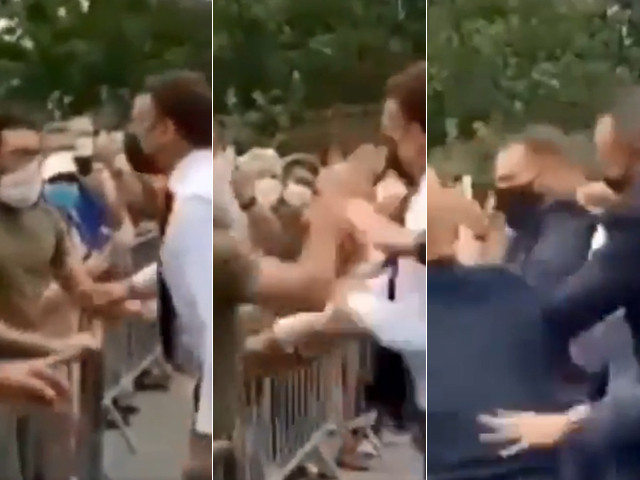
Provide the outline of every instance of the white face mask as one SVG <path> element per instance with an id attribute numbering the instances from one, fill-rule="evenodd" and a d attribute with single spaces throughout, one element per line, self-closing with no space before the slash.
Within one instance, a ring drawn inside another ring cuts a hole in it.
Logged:
<path id="1" fill-rule="evenodd" d="M 263 178 L 255 181 L 255 195 L 258 202 L 262 205 L 269 208 L 275 205 L 281 194 L 282 190 L 282 186 L 279 180 L 271 178 Z"/>
<path id="2" fill-rule="evenodd" d="M 285 201 L 290 205 L 294 207 L 304 208 L 310 204 L 312 197 L 312 191 L 308 188 L 302 185 L 295 183 L 289 183 L 285 188 L 282 195 Z"/>
<path id="3" fill-rule="evenodd" d="M 4 175 L 0 177 L 0 202 L 15 208 L 25 208 L 31 206 L 36 203 L 41 193 L 43 184 L 40 172 L 40 161 L 34 160 L 17 171 Z"/>

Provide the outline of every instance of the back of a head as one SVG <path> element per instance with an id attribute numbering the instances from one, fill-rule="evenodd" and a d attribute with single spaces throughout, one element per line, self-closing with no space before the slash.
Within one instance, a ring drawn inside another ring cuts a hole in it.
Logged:
<path id="1" fill-rule="evenodd" d="M 388 80 L 386 87 L 386 97 L 397 102 L 406 121 L 417 123 L 421 128 L 423 132 L 426 132 L 426 62 L 420 61 L 412 64 L 404 70 L 395 75 Z"/>
<path id="2" fill-rule="evenodd" d="M 320 160 L 315 154 L 301 153 L 294 153 L 287 156 L 282 159 L 283 163 L 282 172 L 283 178 L 286 178 L 290 171 L 295 168 L 298 167 L 302 168 L 306 170 L 315 177 L 319 174 L 320 168 Z"/>
<path id="3" fill-rule="evenodd" d="M 149 93 L 157 111 L 171 121 L 182 139 L 194 148 L 212 148 L 213 140 L 213 133 L 212 102 L 211 89 L 204 76 L 200 73 L 180 70 L 167 72 L 148 78 L 144 90 Z"/>

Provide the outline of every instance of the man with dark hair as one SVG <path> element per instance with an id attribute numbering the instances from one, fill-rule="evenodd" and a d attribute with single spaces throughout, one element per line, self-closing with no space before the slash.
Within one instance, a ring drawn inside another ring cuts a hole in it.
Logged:
<path id="1" fill-rule="evenodd" d="M 140 136 L 145 153 L 151 154 L 164 170 L 170 170 L 173 163 L 179 161 L 187 145 L 194 149 L 212 149 L 213 130 L 211 91 L 203 75 L 191 72 L 177 71 L 150 77 L 145 86 L 145 93 L 136 99 L 138 104 L 151 102 L 148 106 L 153 112 L 153 117 L 147 117 L 148 123 L 142 126 L 146 131 Z"/>
<path id="2" fill-rule="evenodd" d="M 143 92 L 134 99 L 130 132 L 137 138 L 142 151 L 133 151 L 133 137 L 128 142 L 129 152 L 143 158 L 143 164 L 135 166 L 146 172 L 160 173 L 169 176 L 159 228 L 164 236 L 161 257 L 162 262 L 158 288 L 160 332 L 165 355 L 171 363 L 199 378 L 204 374 L 204 382 L 197 385 L 195 392 L 195 430 L 192 443 L 192 461 L 199 465 L 194 469 L 205 471 L 210 441 L 209 401 L 199 402 L 211 397 L 210 369 L 207 361 L 210 342 L 205 341 L 212 326 L 211 309 L 212 297 L 211 264 L 205 260 L 211 257 L 212 187 L 213 172 L 212 165 L 211 91 L 203 77 L 193 72 L 184 71 L 166 73 L 149 78 Z M 133 295 L 146 296 L 148 289 L 132 282 Z"/>
<path id="3" fill-rule="evenodd" d="M 426 62 L 417 62 L 393 77 L 387 83 L 383 117 L 383 133 L 392 139 L 395 163 L 401 177 L 412 181 L 416 185 L 415 181 L 423 175 L 426 162 Z"/>
<path id="4" fill-rule="evenodd" d="M 531 128 L 511 140 L 499 151 L 495 162 L 496 208 L 504 213 L 508 227 L 513 233 L 504 261 L 525 277 L 526 281 L 541 293 L 549 294 L 566 278 L 577 271 L 587 259 L 595 226 L 595 218 L 574 200 L 575 190 L 587 182 L 584 171 L 573 157 L 573 153 L 563 132 L 550 127 L 540 126 Z"/>
<path id="5" fill-rule="evenodd" d="M 342 238 L 344 225 L 331 202 L 319 201 L 309 214 L 309 240 L 297 264 L 287 264 L 271 258 L 256 257 L 233 232 L 234 217 L 230 202 L 236 202 L 231 189 L 231 178 L 214 176 L 214 163 L 229 160 L 226 155 L 213 156 L 210 89 L 200 76 L 188 72 L 164 74 L 148 83 L 148 90 L 136 98 L 132 114 L 132 130 L 140 139 L 143 150 L 151 156 L 161 170 L 169 174 L 169 204 L 173 204 L 161 252 L 162 270 L 176 314 L 174 323 L 179 335 L 165 334 L 174 348 L 174 363 L 201 378 L 190 473 L 210 479 L 212 440 L 231 438 L 234 432 L 240 388 L 239 356 L 241 345 L 235 307 L 242 303 L 254 303 L 277 309 L 322 310 L 331 292 L 335 273 L 337 247 Z M 218 192 L 228 189 L 228 198 L 214 207 L 214 189 Z"/>

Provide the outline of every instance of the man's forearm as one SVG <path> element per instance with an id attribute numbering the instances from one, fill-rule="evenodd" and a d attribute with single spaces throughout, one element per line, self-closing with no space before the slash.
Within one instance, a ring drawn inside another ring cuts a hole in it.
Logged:
<path id="1" fill-rule="evenodd" d="M 318 277 L 334 279 L 336 274 L 338 253 L 338 244 L 335 232 L 310 231 L 298 261 L 298 265 L 305 269 L 309 275 Z"/>
<path id="2" fill-rule="evenodd" d="M 332 293 L 336 275 L 337 257 L 336 239 L 329 235 L 311 236 L 298 261 L 294 266 L 297 280 L 300 301 L 298 306 L 291 305 L 293 310 L 299 310 L 320 311 L 324 308 Z"/>
<path id="3" fill-rule="evenodd" d="M 59 351 L 59 343 L 55 339 L 49 338 L 33 332 L 27 332 L 11 327 L 0 320 L 0 352 L 3 357 L 38 357 L 50 355 Z"/>

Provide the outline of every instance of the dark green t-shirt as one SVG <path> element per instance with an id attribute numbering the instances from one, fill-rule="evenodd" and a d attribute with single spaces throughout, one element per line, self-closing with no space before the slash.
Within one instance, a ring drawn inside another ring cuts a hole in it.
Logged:
<path id="1" fill-rule="evenodd" d="M 40 201 L 34 206 L 23 209 L 16 209 L 0 204 L 0 319 L 10 325 L 22 329 L 36 331 L 40 329 L 42 317 L 39 311 L 44 292 L 55 278 L 57 272 L 64 267 L 68 253 L 66 228 L 62 219 L 55 210 Z"/>

